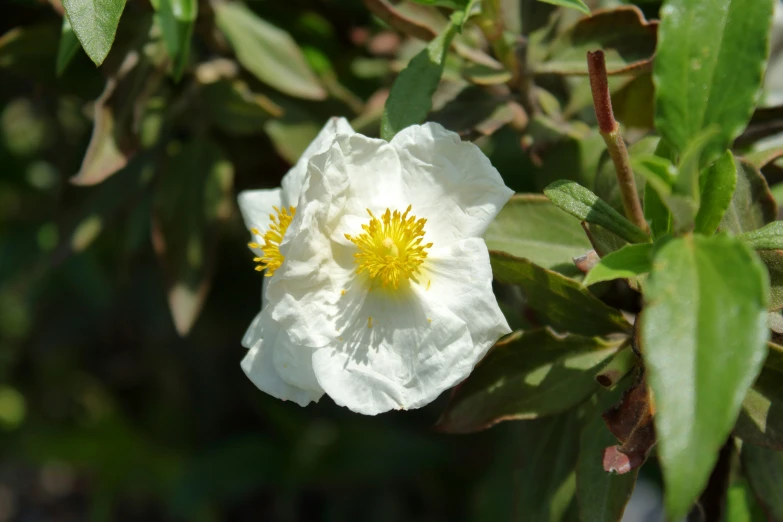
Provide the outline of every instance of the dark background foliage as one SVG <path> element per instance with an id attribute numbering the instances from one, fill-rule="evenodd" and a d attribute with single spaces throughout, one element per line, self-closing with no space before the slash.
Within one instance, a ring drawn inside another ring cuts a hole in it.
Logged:
<path id="1" fill-rule="evenodd" d="M 292 106 L 275 143 L 264 130 L 264 118 L 249 119 L 247 132 L 208 123 L 210 109 L 201 98 L 193 102 L 153 150 L 135 155 L 125 169 L 96 187 L 76 187 L 68 181 L 79 169 L 91 133 L 91 103 L 102 91 L 107 65 L 98 71 L 80 49 L 61 78 L 55 76 L 61 15 L 47 3 L 5 0 L 0 8 L 0 36 L 18 27 L 34 33 L 19 46 L 0 45 L 0 418 L 0 519 L 25 521 L 124 520 L 328 520 L 419 521 L 494 520 L 488 509 L 510 510 L 509 487 L 493 483 L 493 467 L 506 463 L 502 451 L 511 432 L 505 427 L 471 436 L 448 436 L 431 429 L 444 405 L 442 401 L 422 410 L 366 418 L 336 407 L 328 398 L 305 409 L 273 399 L 257 390 L 240 371 L 241 335 L 259 308 L 260 275 L 255 272 L 233 196 L 243 189 L 277 186 L 295 156 L 329 114 L 355 116 L 377 89 L 390 85 L 389 65 L 401 42 L 358 2 L 305 0 L 250 3 L 265 19 L 287 30 L 309 53 L 310 63 L 337 71 L 348 101 L 301 102 L 277 94 L 277 102 Z M 165 281 L 149 235 L 155 190 L 166 175 L 171 150 L 199 135 L 220 146 L 236 169 L 229 216 L 216 243 L 211 287 L 202 312 L 186 338 L 178 336 L 168 308 Z M 203 43 L 213 29 L 209 8 L 202 5 L 195 51 L 203 59 L 215 53 Z M 190 97 L 187 78 L 180 83 L 164 78 L 165 104 Z M 130 1 L 119 29 L 132 32 L 135 20 L 151 10 L 144 2 Z M 146 168 L 152 182 L 139 188 L 130 179 Z M 363 64 L 371 73 L 352 73 Z"/>

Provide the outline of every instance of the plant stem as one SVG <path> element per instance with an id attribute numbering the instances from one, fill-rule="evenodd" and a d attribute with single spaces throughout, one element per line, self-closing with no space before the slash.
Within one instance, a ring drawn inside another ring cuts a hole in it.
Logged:
<path id="1" fill-rule="evenodd" d="M 612 160 L 615 166 L 617 177 L 626 216 L 637 226 L 648 233 L 649 229 L 645 220 L 627 150 L 621 135 L 618 122 L 614 118 L 608 84 L 604 53 L 601 50 L 587 53 L 587 61 L 594 106 L 600 133 L 606 144 Z"/>

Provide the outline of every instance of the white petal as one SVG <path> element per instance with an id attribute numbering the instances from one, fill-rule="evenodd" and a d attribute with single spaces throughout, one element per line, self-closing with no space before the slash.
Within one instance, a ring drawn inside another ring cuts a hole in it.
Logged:
<path id="1" fill-rule="evenodd" d="M 277 331 L 278 335 L 273 335 L 265 341 L 260 341 L 253 345 L 241 362 L 241 367 L 250 380 L 262 391 L 279 399 L 292 401 L 304 407 L 311 402 L 317 402 L 324 393 L 319 390 L 312 390 L 302 389 L 291 385 L 284 381 L 275 370 L 272 358 L 267 346 L 276 345 L 281 342 L 285 342 L 285 334 Z"/>
<path id="2" fill-rule="evenodd" d="M 246 331 L 241 342 L 242 346 L 249 349 L 258 343 L 262 338 L 261 324 L 262 314 L 260 311 L 255 317 Z M 263 299 L 263 292 L 262 294 L 262 301 Z"/>
<path id="3" fill-rule="evenodd" d="M 438 246 L 445 246 L 458 239 L 482 236 L 489 224 L 514 192 L 504 184 L 500 175 L 480 149 L 474 144 L 461 141 L 458 135 L 433 122 L 405 128 L 392 139 L 391 145 L 397 150 L 402 169 L 404 200 L 412 206 L 412 215 L 427 218 L 425 241 L 434 243 Z"/>
<path id="4" fill-rule="evenodd" d="M 247 191 L 241 192 L 238 196 L 238 204 L 246 226 L 248 230 L 255 228 L 259 230 L 262 235 L 268 230 L 270 223 L 270 214 L 275 214 L 274 207 L 281 208 L 283 205 L 281 197 L 281 189 L 267 189 Z M 264 255 L 260 249 L 251 249 L 258 256 Z M 257 243 L 262 242 L 261 238 L 253 236 L 252 240 Z"/>
<path id="5" fill-rule="evenodd" d="M 422 286 L 426 289 L 423 293 L 426 299 L 447 307 L 467 324 L 479 358 L 502 336 L 511 332 L 506 320 L 498 305 L 496 298 L 492 290 L 492 274 L 488 251 L 485 242 L 479 238 L 470 238 L 455 243 L 444 249 L 432 250 L 425 263 L 425 273 L 421 279 Z"/>
<path id="6" fill-rule="evenodd" d="M 300 221 L 299 233 L 281 249 L 287 259 L 269 282 L 266 294 L 270 316 L 290 337 L 293 343 L 314 348 L 330 343 L 337 337 L 336 316 L 344 297 L 341 292 L 351 287 L 350 282 L 354 279 L 356 267 L 353 255 L 356 247 L 338 244 L 330 240 L 319 227 L 321 212 L 317 204 L 307 204 L 297 216 Z"/>
<path id="7" fill-rule="evenodd" d="M 358 134 L 348 136 L 339 136 L 328 150 L 312 159 L 308 167 L 309 184 L 303 200 L 329 202 L 325 208 L 326 216 L 321 216 L 319 225 L 338 243 L 351 243 L 343 237 L 345 233 L 361 233 L 361 225 L 369 221 L 368 209 L 378 217 L 388 208 L 395 209 L 403 204 L 402 179 L 397 152 L 384 140 L 374 139 Z"/>
<path id="8" fill-rule="evenodd" d="M 483 347 L 474 347 L 466 323 L 446 308 L 424 300 L 413 285 L 407 293 L 385 294 L 376 291 L 365 293 L 365 299 L 347 303 L 338 324 L 345 324 L 341 334 L 342 340 L 314 351 L 313 367 L 319 383 L 336 403 L 359 413 L 372 415 L 393 409 L 412 409 L 426 405 L 444 391 L 465 378 L 474 366 Z"/>
<path id="9" fill-rule="evenodd" d="M 347 120 L 343 118 L 332 117 L 326 123 L 314 140 L 309 144 L 296 163 L 283 178 L 281 184 L 283 191 L 284 206 L 297 205 L 305 183 L 308 162 L 314 156 L 327 150 L 337 135 L 353 135 L 354 131 Z"/>

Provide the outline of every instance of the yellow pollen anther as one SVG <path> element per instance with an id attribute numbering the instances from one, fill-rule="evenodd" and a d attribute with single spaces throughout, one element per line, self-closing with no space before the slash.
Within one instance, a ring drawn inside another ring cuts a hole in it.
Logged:
<path id="1" fill-rule="evenodd" d="M 409 279 L 416 280 L 415 276 L 427 255 L 426 249 L 432 247 L 432 243 L 422 244 L 426 219 L 418 219 L 408 215 L 411 210 L 410 204 L 404 213 L 387 209 L 380 219 L 376 218 L 369 209 L 367 211 L 371 218 L 369 224 L 361 226 L 365 232 L 358 236 L 344 235 L 358 247 L 359 252 L 354 255 L 358 264 L 357 273 L 367 272 L 371 278 L 380 282 L 381 286 L 397 289 L 402 281 Z"/>
<path id="2" fill-rule="evenodd" d="M 247 245 L 251 248 L 256 249 L 260 248 L 263 253 L 263 257 L 256 257 L 252 260 L 258 264 L 255 268 L 256 271 L 266 270 L 265 276 L 271 277 L 274 273 L 283 263 L 284 257 L 280 252 L 279 247 L 288 228 L 295 215 L 295 207 L 292 206 L 287 209 L 274 207 L 275 214 L 270 214 L 270 223 L 268 231 L 262 235 L 258 229 L 252 227 L 251 232 L 255 235 L 260 237 L 264 240 L 263 244 L 252 242 Z"/>
<path id="3" fill-rule="evenodd" d="M 373 324 L 373 322 L 372 317 L 368 317 L 368 328 L 372 328 Z"/>

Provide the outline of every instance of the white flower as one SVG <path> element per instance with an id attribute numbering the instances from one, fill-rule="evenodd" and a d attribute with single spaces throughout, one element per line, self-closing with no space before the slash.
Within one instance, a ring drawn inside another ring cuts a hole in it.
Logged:
<path id="1" fill-rule="evenodd" d="M 246 225 L 255 239 L 249 245 L 256 255 L 257 270 L 266 270 L 265 275 L 271 277 L 283 261 L 278 248 L 293 215 L 305 183 L 308 162 L 311 157 L 328 149 L 338 134 L 354 134 L 350 124 L 343 118 L 331 118 L 304 152 L 298 161 L 282 179 L 281 188 L 262 190 L 244 191 L 238 195 L 239 206 Z M 272 347 L 292 350 L 285 332 L 276 332 L 274 325 L 262 329 L 267 333 L 263 341 L 260 334 L 263 323 L 267 322 L 260 312 L 253 321 L 242 341 L 243 346 L 250 349 L 242 364 L 244 370 L 258 388 L 280 399 L 292 400 L 303 406 L 322 397 L 323 391 L 319 388 L 312 390 L 295 387 L 283 380 L 275 369 L 272 356 Z M 262 287 L 266 286 L 268 278 L 264 277 Z M 265 292 L 262 288 L 262 303 Z"/>
<path id="2" fill-rule="evenodd" d="M 325 391 L 335 402 L 362 414 L 375 414 L 392 409 L 413 409 L 433 401 L 441 392 L 463 380 L 499 337 L 510 331 L 491 289 L 492 276 L 487 249 L 481 235 L 512 193 L 480 150 L 437 124 L 405 128 L 390 143 L 356 134 L 337 136 L 328 150 L 309 159 L 307 179 L 293 220 L 279 248 L 284 261 L 267 284 L 267 307 L 263 310 L 254 333 L 263 339 L 264 360 L 272 349 L 275 375 L 297 390 L 316 395 Z M 261 346 L 243 362 L 243 368 L 258 386 L 267 391 L 268 366 L 247 360 L 260 356 Z M 299 394 L 286 397 L 301 403 Z"/>

